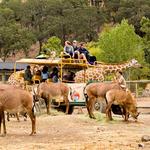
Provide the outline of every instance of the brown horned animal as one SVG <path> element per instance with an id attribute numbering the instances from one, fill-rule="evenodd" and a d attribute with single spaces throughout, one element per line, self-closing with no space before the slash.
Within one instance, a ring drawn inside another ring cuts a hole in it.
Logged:
<path id="1" fill-rule="evenodd" d="M 43 82 L 39 84 L 37 88 L 37 89 L 36 93 L 34 90 L 34 93 L 36 97 L 36 99 L 43 98 L 45 101 L 46 106 L 47 110 L 47 114 L 50 114 L 49 107 L 50 109 L 51 100 L 57 98 L 57 99 L 59 98 L 63 98 L 63 100 L 66 104 L 66 114 L 68 114 L 69 108 L 69 101 L 68 97 L 69 91 L 70 90 L 68 86 L 64 83 L 56 83 L 48 82 L 50 83 L 46 82 Z"/>
<path id="2" fill-rule="evenodd" d="M 116 83 L 106 83 L 103 82 L 99 83 L 91 83 L 85 87 L 85 91 L 84 93 L 86 92 L 85 96 L 86 95 L 87 95 L 86 100 L 88 113 L 90 118 L 96 119 L 95 118 L 95 117 L 93 113 L 94 105 L 97 99 L 98 100 L 103 100 L 107 97 L 104 96 L 106 96 L 106 92 L 110 90 L 111 89 L 121 89 L 120 85 Z"/>
<path id="3" fill-rule="evenodd" d="M 106 108 L 106 116 L 111 120 L 112 120 L 111 107 L 112 104 L 114 103 L 119 105 L 125 109 L 127 113 L 126 113 L 125 117 L 125 121 L 128 121 L 128 113 L 135 119 L 137 120 L 137 118 L 139 114 L 137 111 L 137 103 L 135 99 L 132 95 L 130 91 L 129 90 L 127 91 L 116 89 L 112 89 L 110 90 L 106 93 L 106 97 L 108 104 Z"/>
<path id="4" fill-rule="evenodd" d="M 34 104 L 32 95 L 27 91 L 17 88 L 12 87 L 14 86 L 8 85 L 0 84 L 0 133 L 1 131 L 1 124 L 3 121 L 4 135 L 6 135 L 5 115 L 4 112 L 5 111 L 6 111 L 10 113 L 16 113 L 24 111 L 22 112 L 27 112 L 31 120 L 32 124 L 32 131 L 30 135 L 32 135 L 36 133 L 36 119 L 34 114 L 33 109 Z"/>

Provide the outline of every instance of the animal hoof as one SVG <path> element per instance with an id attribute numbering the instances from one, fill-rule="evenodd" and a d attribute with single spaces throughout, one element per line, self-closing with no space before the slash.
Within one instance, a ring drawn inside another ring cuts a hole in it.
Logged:
<path id="1" fill-rule="evenodd" d="M 113 119 L 111 118 L 107 118 L 106 121 L 113 121 Z"/>
<path id="2" fill-rule="evenodd" d="M 30 136 L 32 136 L 36 134 L 36 131 L 32 132 L 31 132 Z"/>
<path id="3" fill-rule="evenodd" d="M 0 134 L 0 137 L 5 137 L 6 136 L 5 132 L 4 134 Z"/>
<path id="4" fill-rule="evenodd" d="M 96 117 L 92 116 L 89 117 L 92 119 L 96 119 Z"/>
<path id="5" fill-rule="evenodd" d="M 128 120 L 126 119 L 124 119 L 124 122 L 128 122 Z"/>

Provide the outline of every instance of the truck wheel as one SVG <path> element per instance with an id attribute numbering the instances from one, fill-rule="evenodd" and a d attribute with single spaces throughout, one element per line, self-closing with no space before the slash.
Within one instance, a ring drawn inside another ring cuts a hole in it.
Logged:
<path id="1" fill-rule="evenodd" d="M 56 109 L 59 111 L 61 111 L 65 113 L 66 111 L 66 106 L 61 106 Z M 74 109 L 74 106 L 69 106 L 69 109 L 68 114 L 72 114 Z"/>
<path id="2" fill-rule="evenodd" d="M 106 107 L 106 102 L 104 100 L 100 101 L 97 100 L 95 103 L 94 107 L 96 111 L 100 111 L 101 113 L 105 113 Z"/>
<path id="3" fill-rule="evenodd" d="M 55 108 L 57 109 L 57 110 L 62 112 L 65 113 L 66 109 L 66 107 L 64 106 L 60 106 Z"/>
<path id="4" fill-rule="evenodd" d="M 74 109 L 74 106 L 69 106 L 69 109 L 68 114 L 72 114 Z"/>

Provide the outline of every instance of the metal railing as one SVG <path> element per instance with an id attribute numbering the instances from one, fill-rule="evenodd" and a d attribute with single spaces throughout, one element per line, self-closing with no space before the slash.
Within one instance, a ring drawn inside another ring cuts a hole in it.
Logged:
<path id="1" fill-rule="evenodd" d="M 147 84 L 150 83 L 150 80 L 134 80 L 132 81 L 126 81 L 128 89 L 129 88 L 134 94 L 135 92 L 135 96 L 137 97 L 141 97 L 145 95 L 143 95 L 144 90 L 147 90 L 145 89 Z M 149 91 L 150 93 L 150 88 Z"/>

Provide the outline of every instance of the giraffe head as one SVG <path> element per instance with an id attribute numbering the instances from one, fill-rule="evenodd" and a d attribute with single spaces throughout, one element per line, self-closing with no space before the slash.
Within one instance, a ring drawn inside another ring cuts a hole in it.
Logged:
<path id="1" fill-rule="evenodd" d="M 138 68 L 142 68 L 141 63 L 140 65 L 136 59 L 132 59 L 129 63 L 130 68 L 131 67 Z"/>

